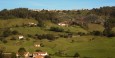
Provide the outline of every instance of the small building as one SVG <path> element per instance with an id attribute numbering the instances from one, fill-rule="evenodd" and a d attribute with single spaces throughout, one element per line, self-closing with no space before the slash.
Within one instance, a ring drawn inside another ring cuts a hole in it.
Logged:
<path id="1" fill-rule="evenodd" d="M 40 44 L 34 44 L 35 47 L 40 47 Z"/>
<path id="2" fill-rule="evenodd" d="M 23 35 L 19 35 L 18 38 L 20 40 L 24 39 L 24 36 Z"/>
<path id="3" fill-rule="evenodd" d="M 59 26 L 68 26 L 69 25 L 67 21 L 63 22 L 58 23 Z"/>
<path id="4" fill-rule="evenodd" d="M 37 24 L 32 22 L 29 22 L 28 25 L 31 26 L 37 26 Z"/>
<path id="5" fill-rule="evenodd" d="M 49 54 L 46 52 L 34 52 L 33 54 L 33 58 L 43 58 Z"/>
<path id="6" fill-rule="evenodd" d="M 38 42 L 34 42 L 34 47 L 38 47 L 36 48 L 41 47 L 41 44 Z"/>
<path id="7" fill-rule="evenodd" d="M 29 54 L 31 54 L 29 52 L 25 52 L 24 54 L 24 58 L 29 58 Z M 16 53 L 16 57 L 19 58 L 20 58 L 20 54 L 18 53 Z"/>

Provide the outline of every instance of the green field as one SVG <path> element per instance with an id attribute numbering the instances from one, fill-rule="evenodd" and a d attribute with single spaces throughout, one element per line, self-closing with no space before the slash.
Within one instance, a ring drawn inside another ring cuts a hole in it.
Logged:
<path id="1" fill-rule="evenodd" d="M 17 52 L 20 47 L 24 47 L 27 51 L 31 52 L 35 52 L 36 49 L 41 50 L 49 53 L 52 58 L 74 58 L 72 57 L 65 57 L 68 56 L 74 56 L 74 55 L 76 52 L 79 53 L 81 58 L 115 58 L 115 37 L 108 38 L 103 36 L 97 36 L 89 35 L 79 36 L 75 35 L 77 36 L 70 38 L 65 38 L 59 37 L 59 38 L 52 41 L 51 40 L 43 39 L 42 40 L 36 39 L 32 37 L 28 37 L 27 34 L 33 35 L 38 34 L 46 34 L 48 33 L 57 35 L 60 34 L 65 34 L 65 32 L 57 32 L 49 31 L 49 28 L 53 26 L 59 27 L 64 29 L 64 31 L 70 30 L 68 31 L 75 33 L 79 32 L 88 33 L 88 31 L 95 31 L 93 30 L 103 31 L 103 29 L 104 29 L 102 25 L 95 24 L 91 24 L 89 25 L 89 29 L 87 30 L 84 29 L 79 26 L 75 26 L 63 27 L 59 26 L 56 24 L 54 24 L 49 21 L 44 22 L 46 26 L 47 27 L 42 28 L 38 27 L 29 27 L 25 26 L 27 27 L 20 26 L 24 23 L 32 22 L 37 23 L 37 21 L 32 19 L 11 19 L 7 20 L 0 20 L 0 28 L 12 27 L 10 29 L 11 31 L 15 30 L 22 34 L 23 35 L 30 40 L 18 40 L 20 39 L 14 40 L 8 40 L 10 39 L 14 36 L 16 35 L 11 35 L 11 36 L 4 38 L 9 42 L 5 43 L 4 44 L 1 40 L 0 42 L 0 47 L 4 49 L 4 52 Z M 38 48 L 34 47 L 34 43 L 41 43 L 45 46 L 42 47 L 40 47 Z M 60 51 L 64 54 L 61 54 L 63 57 L 58 56 L 56 53 L 57 52 L 59 52 Z M 14 26 L 18 25 L 18 27 L 16 27 Z M 92 40 L 90 39 L 94 38 L 94 40 Z M 96 27 L 98 28 L 94 28 L 94 26 Z M 114 27 L 113 30 L 115 29 Z"/>
<path id="2" fill-rule="evenodd" d="M 17 52 L 20 47 L 22 47 L 26 48 L 27 51 L 32 52 L 33 52 L 37 49 L 44 51 L 46 51 L 50 54 L 51 54 L 53 58 L 64 58 L 62 57 L 57 57 L 55 54 L 56 52 L 60 50 L 62 51 L 69 56 L 72 56 L 76 53 L 76 52 L 80 54 L 81 57 L 85 57 L 96 58 L 109 58 L 107 57 L 114 58 L 115 56 L 114 57 L 115 53 L 115 44 L 114 40 L 115 42 L 115 37 L 111 38 L 102 37 L 88 36 L 80 36 L 82 37 L 71 38 L 65 39 L 67 38 L 61 38 L 53 41 L 45 40 L 47 39 L 41 40 L 35 40 L 31 39 L 30 41 L 23 40 L 9 41 L 7 41 L 9 42 L 5 44 L 1 42 L 0 41 L 0 46 L 5 47 L 5 51 L 8 52 Z M 34 42 L 43 43 L 44 47 L 42 47 L 38 48 L 34 47 Z M 88 39 L 92 38 L 95 37 L 95 39 L 91 41 Z M 16 45 L 17 42 L 20 42 L 20 45 Z M 74 42 L 71 41 L 74 40 Z M 69 57 L 71 58 L 73 57 Z"/>

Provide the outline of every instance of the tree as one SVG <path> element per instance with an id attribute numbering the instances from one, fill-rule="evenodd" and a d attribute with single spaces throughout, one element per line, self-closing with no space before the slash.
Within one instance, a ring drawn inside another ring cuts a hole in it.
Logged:
<path id="1" fill-rule="evenodd" d="M 90 32 L 91 35 L 100 36 L 102 33 L 99 31 L 94 31 Z"/>
<path id="2" fill-rule="evenodd" d="M 63 28 L 55 27 L 50 27 L 50 31 L 61 32 L 65 31 L 64 30 Z"/>
<path id="3" fill-rule="evenodd" d="M 19 32 L 15 30 L 11 32 L 13 33 L 12 34 L 16 35 L 16 34 L 20 33 Z"/>
<path id="4" fill-rule="evenodd" d="M 109 37 L 113 36 L 114 32 L 113 34 L 112 29 L 115 25 L 115 19 L 111 18 L 108 19 L 107 18 L 104 24 L 105 30 L 104 28 L 103 35 Z"/>
<path id="5" fill-rule="evenodd" d="M 20 56 L 24 56 L 25 52 L 26 52 L 25 48 L 19 48 L 18 53 Z"/>
<path id="6" fill-rule="evenodd" d="M 3 36 L 6 37 L 12 34 L 10 30 L 9 29 L 4 31 L 3 32 Z"/>

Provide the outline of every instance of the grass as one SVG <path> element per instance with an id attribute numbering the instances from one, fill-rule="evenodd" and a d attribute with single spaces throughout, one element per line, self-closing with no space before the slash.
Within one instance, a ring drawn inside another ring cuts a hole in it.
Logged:
<path id="1" fill-rule="evenodd" d="M 78 36 L 71 38 L 60 38 L 53 41 L 50 41 L 46 39 L 38 40 L 37 38 L 37 40 L 33 38 L 28 38 L 30 39 L 29 41 L 25 40 L 17 40 L 19 39 L 12 41 L 8 39 L 12 38 L 12 36 L 10 36 L 6 38 L 8 42 L 6 43 L 4 43 L 0 41 L 0 47 L 2 47 L 3 48 L 5 52 L 17 52 L 20 47 L 24 47 L 27 51 L 32 52 L 36 52 L 34 51 L 38 49 L 40 50 L 48 52 L 48 53 L 52 55 L 50 56 L 53 58 L 74 58 L 72 57 L 60 57 L 54 54 L 56 53 L 56 52 L 61 50 L 63 52 L 69 56 L 73 56 L 76 52 L 80 54 L 81 58 L 87 57 L 92 58 L 115 58 L 115 37 L 110 38 L 98 36 L 86 35 L 88 36 Z M 66 31 L 69 30 L 69 31 L 77 33 L 77 32 L 81 32 L 88 33 L 86 32 L 96 30 L 100 31 L 104 31 L 102 30 L 104 29 L 102 25 L 95 24 L 91 24 L 89 25 L 89 29 L 88 31 L 78 26 L 74 26 L 64 27 L 59 26 L 50 22 L 51 21 L 47 21 L 45 22 L 47 23 L 43 22 L 47 25 L 46 28 L 34 27 L 14 27 L 12 26 L 19 25 L 20 25 L 26 22 L 26 23 L 30 22 L 34 22 L 37 23 L 37 21 L 32 19 L 12 19 L 10 20 L 0 20 L 0 28 L 11 27 L 13 27 L 9 29 L 12 30 L 16 30 L 22 34 L 24 35 L 31 34 L 31 35 L 40 34 L 49 33 L 58 35 L 57 34 L 65 33 L 63 32 L 55 32 L 47 30 L 48 29 L 52 26 L 56 26 L 62 28 Z M 43 43 L 44 47 L 37 48 L 33 46 L 35 42 L 39 43 Z M 95 39 L 91 41 L 90 39 L 91 39 L 93 38 Z M 94 28 L 94 26 L 96 27 L 98 28 Z M 16 44 L 19 43 L 21 44 Z M 4 26 L 5 25 L 7 26 Z"/>
<path id="2" fill-rule="evenodd" d="M 107 57 L 114 58 L 115 56 L 114 57 L 115 51 L 115 45 L 113 44 L 115 44 L 114 40 L 115 42 L 115 37 L 111 38 L 101 37 L 97 36 L 99 37 L 91 36 L 81 36 L 79 39 L 79 37 L 67 39 L 65 38 L 61 38 L 53 41 L 45 40 L 47 39 L 42 40 L 38 40 L 32 39 L 29 41 L 24 40 L 24 41 L 17 40 L 15 41 L 10 41 L 9 39 L 8 43 L 5 44 L 1 43 L 0 42 L 0 46 L 2 46 L 6 47 L 5 50 L 5 51 L 10 52 L 17 52 L 20 47 L 25 47 L 27 51 L 32 52 L 33 52 L 37 49 L 44 51 L 47 51 L 48 53 L 53 55 L 56 52 L 60 50 L 64 51 L 64 53 L 68 54 L 66 55 L 72 56 L 77 52 L 80 54 L 81 58 L 85 57 L 100 58 L 109 58 Z M 35 41 L 41 43 L 43 43 L 44 47 L 37 48 L 33 46 L 33 44 Z M 61 57 L 55 55 L 51 57 L 55 58 L 63 58 L 65 57 Z M 15 45 L 16 41 L 17 42 L 20 41 L 21 43 L 21 45 Z M 88 41 L 90 37 L 91 38 L 92 38 L 94 37 L 96 38 L 92 41 Z M 74 40 L 74 42 L 70 42 L 73 40 Z M 68 57 L 70 58 L 72 57 Z M 80 39 L 81 38 L 83 39 Z"/>
<path id="3" fill-rule="evenodd" d="M 22 34 L 26 35 L 29 34 L 33 35 L 38 34 L 42 34 L 47 33 L 39 27 L 17 27 L 15 28 L 11 28 L 11 30 L 16 30 Z"/>
<path id="4" fill-rule="evenodd" d="M 17 25 L 20 26 L 23 24 L 29 23 L 30 22 L 37 23 L 37 21 L 33 19 L 23 19 L 19 18 L 17 19 L 12 19 L 4 20 L 0 20 L 0 28 L 13 27 Z"/>
<path id="5" fill-rule="evenodd" d="M 101 31 L 101 33 L 104 29 L 103 25 L 97 24 L 88 24 L 88 29 L 89 27 L 88 31 Z"/>

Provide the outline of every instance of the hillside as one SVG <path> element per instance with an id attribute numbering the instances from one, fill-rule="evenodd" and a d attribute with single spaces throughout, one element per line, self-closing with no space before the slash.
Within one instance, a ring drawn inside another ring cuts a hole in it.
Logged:
<path id="1" fill-rule="evenodd" d="M 115 41 L 115 26 L 114 7 L 103 7 L 99 9 L 86 10 L 88 9 L 82 10 L 59 10 L 47 11 L 49 10 L 34 11 L 27 8 L 18 8 L 10 10 L 5 9 L 1 11 L 0 12 L 0 57 L 1 57 L 3 53 L 7 53 L 8 52 L 12 53 L 12 52 L 16 53 L 20 51 L 19 50 L 20 48 L 24 48 L 26 51 L 27 52 L 33 53 L 34 52 L 47 52 L 51 58 L 72 58 L 76 57 L 85 58 L 115 58 L 114 53 L 115 55 Z M 108 8 L 112 10 L 109 12 Z M 41 45 L 38 47 L 36 47 L 36 45 Z M 101 11 L 103 10 L 104 12 Z M 13 56 L 15 56 L 14 54 Z"/>

